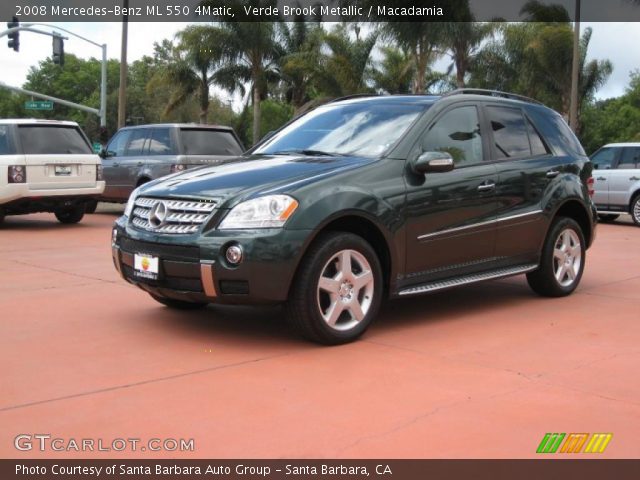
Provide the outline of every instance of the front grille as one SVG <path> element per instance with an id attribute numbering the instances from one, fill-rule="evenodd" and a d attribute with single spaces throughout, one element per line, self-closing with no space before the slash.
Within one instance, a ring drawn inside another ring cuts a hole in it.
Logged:
<path id="1" fill-rule="evenodd" d="M 119 245 L 122 251 L 132 254 L 141 253 L 157 256 L 163 259 L 178 261 L 191 261 L 199 263 L 200 259 L 200 248 L 195 246 L 175 245 L 171 245 L 160 243 L 139 241 L 122 236 Z"/>
<path id="2" fill-rule="evenodd" d="M 135 202 L 131 223 L 138 229 L 160 233 L 179 234 L 188 234 L 197 232 L 213 211 L 217 203 L 210 201 L 174 200 L 139 197 Z"/>

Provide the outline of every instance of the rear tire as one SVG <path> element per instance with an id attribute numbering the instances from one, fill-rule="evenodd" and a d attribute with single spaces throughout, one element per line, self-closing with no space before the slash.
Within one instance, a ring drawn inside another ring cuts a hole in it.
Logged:
<path id="1" fill-rule="evenodd" d="M 633 220 L 636 226 L 640 226 L 640 194 L 639 194 L 634 197 L 634 198 L 631 203 L 630 213 Z"/>
<path id="2" fill-rule="evenodd" d="M 286 305 L 288 320 L 295 330 L 304 337 L 312 341 L 328 345 L 344 344 L 357 339 L 369 326 L 378 313 L 383 292 L 383 280 L 380 262 L 374 249 L 362 238 L 351 233 L 333 232 L 320 235 L 306 253 L 294 278 L 289 300 Z"/>
<path id="3" fill-rule="evenodd" d="M 194 310 L 203 308 L 207 306 L 207 303 L 191 302 L 173 299 L 168 298 L 150 294 L 151 297 L 158 302 L 170 308 L 180 310 Z"/>
<path id="4" fill-rule="evenodd" d="M 85 208 L 84 204 L 77 206 L 73 207 L 69 207 L 55 212 L 55 215 L 58 220 L 59 221 L 64 224 L 74 224 L 80 222 L 83 217 L 85 213 Z"/>
<path id="5" fill-rule="evenodd" d="M 600 221 L 605 223 L 614 221 L 615 220 L 620 216 L 617 214 L 599 214 L 598 217 Z"/>
<path id="6" fill-rule="evenodd" d="M 4 222 L 5 216 L 4 212 L 0 211 L 0 225 Z"/>
<path id="7" fill-rule="evenodd" d="M 95 213 L 98 205 L 98 201 L 96 200 L 91 200 L 85 203 L 85 213 L 90 214 L 91 214 Z"/>
<path id="8" fill-rule="evenodd" d="M 584 236 L 582 230 L 575 220 L 565 217 L 558 217 L 553 222 L 544 243 L 540 265 L 538 269 L 527 274 L 527 280 L 531 288 L 540 295 L 550 297 L 561 297 L 571 294 L 577 287 L 580 282 L 583 273 L 586 257 Z"/>

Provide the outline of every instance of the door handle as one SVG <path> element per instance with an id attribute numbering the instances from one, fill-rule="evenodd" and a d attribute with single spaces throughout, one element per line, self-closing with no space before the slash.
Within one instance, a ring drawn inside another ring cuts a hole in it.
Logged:
<path id="1" fill-rule="evenodd" d="M 605 177 L 597 177 L 597 180 L 600 181 L 605 181 L 608 179 Z"/>
<path id="2" fill-rule="evenodd" d="M 549 178 L 554 178 L 561 172 L 558 170 L 550 170 L 546 172 L 546 177 Z"/>
<path id="3" fill-rule="evenodd" d="M 141 161 L 139 162 L 137 162 L 137 166 L 142 166 L 143 164 L 143 162 Z"/>
<path id="4" fill-rule="evenodd" d="M 118 162 L 115 162 L 111 165 L 115 167 L 119 166 L 119 163 Z"/>
<path id="5" fill-rule="evenodd" d="M 477 187 L 477 190 L 480 192 L 485 192 L 490 191 L 495 189 L 495 183 L 483 183 Z"/>
<path id="6" fill-rule="evenodd" d="M 635 176 L 632 177 L 631 176 L 629 180 L 633 181 L 637 181 L 640 180 L 640 178 L 639 178 Z"/>

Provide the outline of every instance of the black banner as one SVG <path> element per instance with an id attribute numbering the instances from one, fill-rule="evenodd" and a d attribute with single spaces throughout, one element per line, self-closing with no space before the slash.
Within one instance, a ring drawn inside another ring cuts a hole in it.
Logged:
<path id="1" fill-rule="evenodd" d="M 253 480 L 257 479 L 278 480 L 305 479 L 328 480 L 344 480 L 387 479 L 391 480 L 438 479 L 456 480 L 460 479 L 523 480 L 534 479 L 583 480 L 598 479 L 635 480 L 640 477 L 640 460 L 598 460 L 584 459 L 548 460 L 328 460 L 115 460 L 0 460 L 0 476 L 1 480 L 17 479 L 64 480 L 87 479 L 107 479 L 147 480 L 155 478 L 170 479 L 206 479 Z"/>
<path id="2" fill-rule="evenodd" d="M 129 0 L 126 9 L 124 0 L 16 0 L 0 2 L 0 20 L 8 21 L 15 15 L 23 22 L 120 22 L 126 14 L 129 22 L 209 22 L 218 20 L 233 21 L 360 21 L 437 22 L 460 21 L 532 21 L 531 11 L 522 9 L 530 0 L 312 0 Z M 591 22 L 640 22 L 640 0 L 580 0 L 580 20 Z M 575 0 L 540 0 L 541 4 L 558 9 L 570 20 L 575 20 Z"/>

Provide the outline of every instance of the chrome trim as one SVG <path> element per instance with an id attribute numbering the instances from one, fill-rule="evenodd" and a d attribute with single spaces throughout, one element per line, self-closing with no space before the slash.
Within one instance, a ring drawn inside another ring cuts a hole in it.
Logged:
<path id="1" fill-rule="evenodd" d="M 213 263 L 209 263 L 201 262 L 200 266 L 201 274 L 201 280 L 205 294 L 209 297 L 217 297 L 217 291 L 215 285 L 215 281 L 213 273 Z"/>
<path id="2" fill-rule="evenodd" d="M 516 219 L 532 215 L 542 214 L 543 210 L 535 210 L 537 211 L 528 212 L 499 218 L 492 220 L 481 222 L 474 224 L 465 226 L 457 227 L 450 229 L 422 235 L 417 237 L 418 240 L 422 240 L 433 237 L 457 232 L 492 224 Z"/>
<path id="3" fill-rule="evenodd" d="M 189 234 L 196 233 L 207 220 L 216 207 L 216 202 L 205 200 L 200 201 L 190 200 L 177 200 L 146 197 L 139 197 L 135 199 L 130 222 L 135 228 L 158 233 L 177 234 Z M 161 217 L 154 218 L 155 211 L 159 205 L 163 205 L 165 209 Z"/>
<path id="4" fill-rule="evenodd" d="M 470 275 L 447 280 L 433 282 L 402 290 L 398 293 L 401 296 L 417 294 L 432 292 L 444 289 L 475 283 L 482 281 L 500 278 L 525 273 L 539 268 L 537 264 L 524 265 L 524 266 L 504 268 L 484 273 Z"/>
<path id="5" fill-rule="evenodd" d="M 123 278 L 125 278 L 123 274 L 121 265 L 119 251 L 120 253 L 120 248 L 115 245 L 112 245 L 112 256 L 114 263 L 116 269 L 119 275 Z"/>

